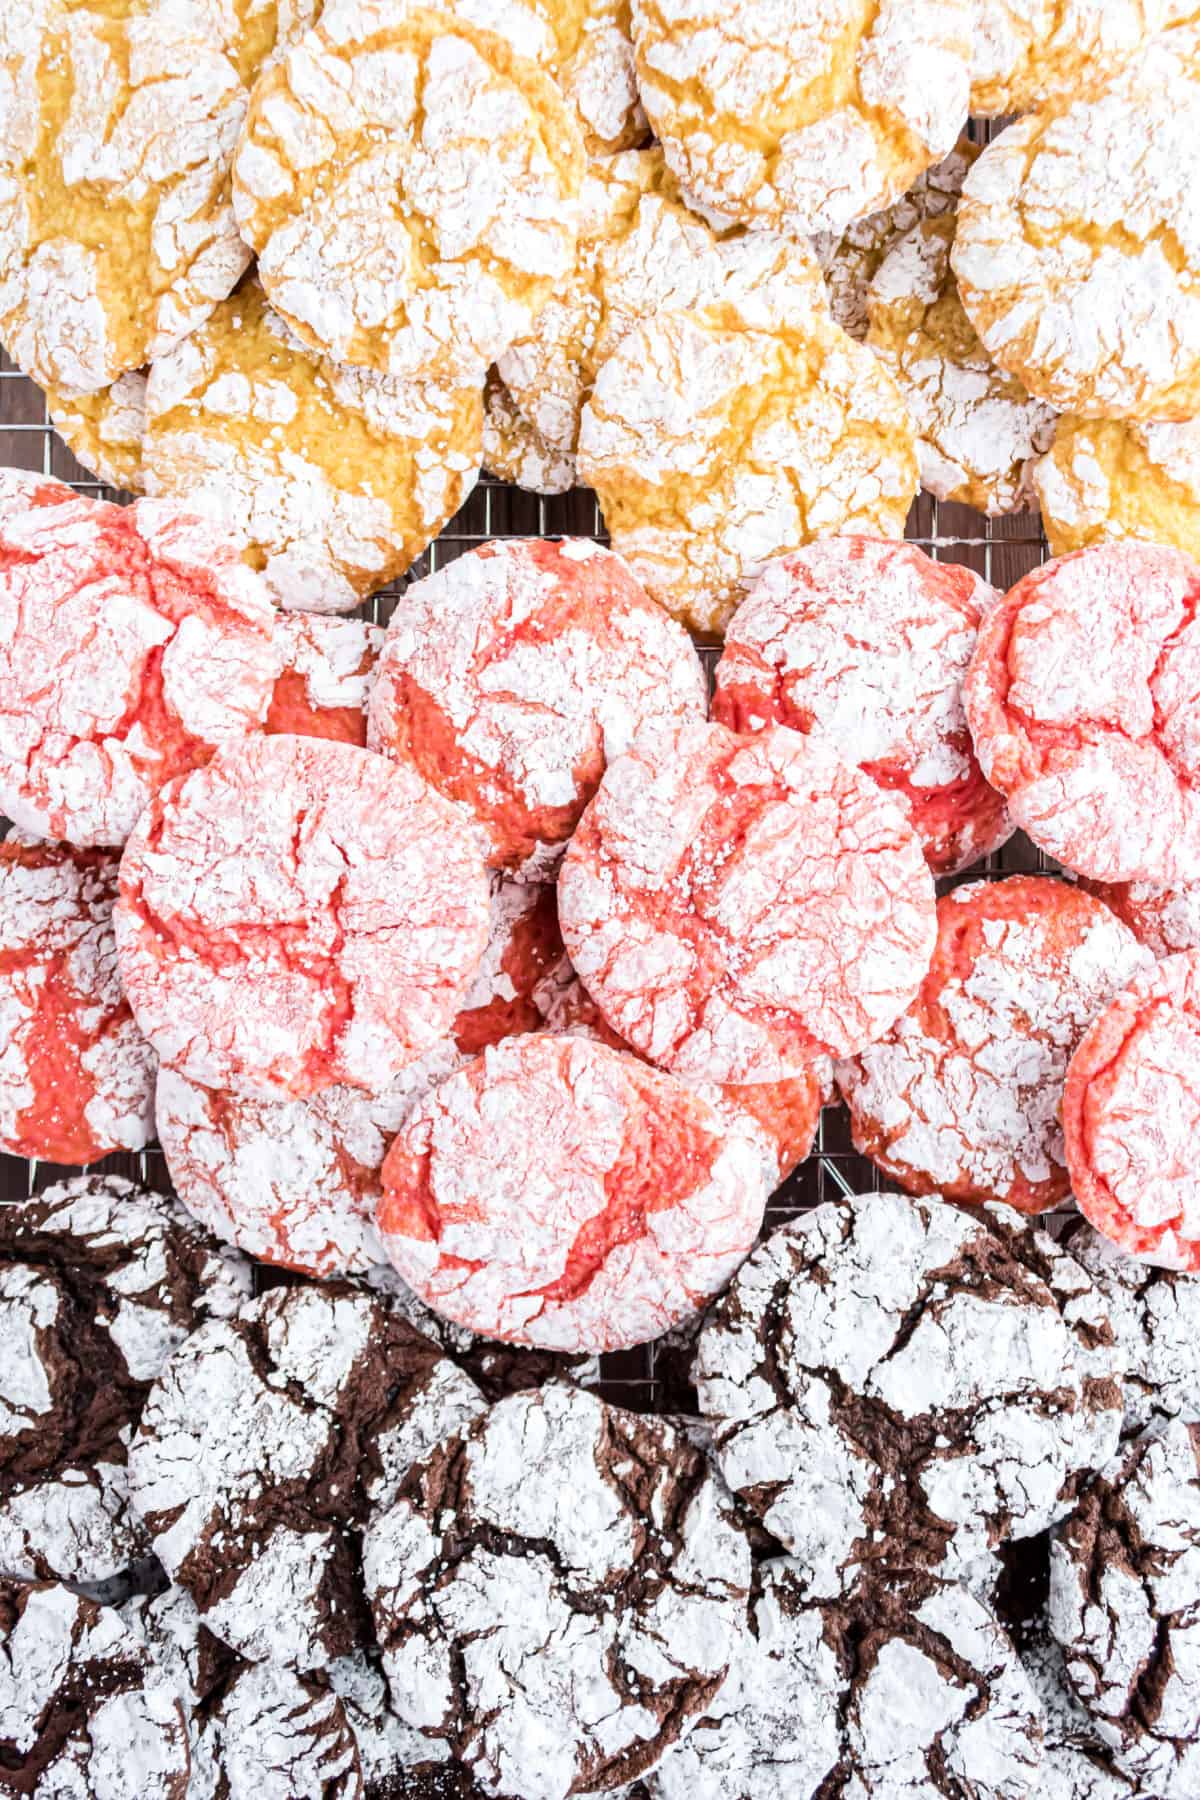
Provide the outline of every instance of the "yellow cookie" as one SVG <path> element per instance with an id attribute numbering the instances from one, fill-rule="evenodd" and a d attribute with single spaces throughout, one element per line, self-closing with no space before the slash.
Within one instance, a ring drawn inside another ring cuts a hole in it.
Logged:
<path id="1" fill-rule="evenodd" d="M 260 257 L 260 276 L 273 304 L 307 343 L 336 358 L 395 376 L 434 372 L 483 380 L 487 367 L 529 323 L 573 265 L 584 155 L 577 126 L 553 80 L 497 36 L 441 13 L 362 0 L 335 0 L 312 31 L 258 82 L 234 167 L 234 201 L 240 228 Z"/>
<path id="2" fill-rule="evenodd" d="M 971 41 L 971 0 L 784 0 L 632 0 L 633 33 L 643 105 L 685 194 L 735 220 L 803 233 L 834 230 L 897 199 L 921 171 L 950 152 L 967 114 Z"/>
<path id="3" fill-rule="evenodd" d="M 918 483 L 912 427 L 895 384 L 873 357 L 816 308 L 770 330 L 748 323 L 732 306 L 696 312 L 661 312 L 628 335 L 601 368 L 582 420 L 579 473 L 597 492 L 613 544 L 659 603 L 698 633 L 720 633 L 765 560 L 824 535 L 849 531 L 899 537 Z"/>
<path id="4" fill-rule="evenodd" d="M 974 0 L 973 56 L 970 111 L 987 116 L 1025 112 L 1070 95 L 1112 73 L 1178 13 L 1174 0 Z"/>
<path id="5" fill-rule="evenodd" d="M 575 456 L 551 449 L 534 426 L 521 412 L 494 368 L 489 373 L 484 393 L 483 466 L 487 473 L 498 479 L 539 495 L 552 496 L 568 492 L 578 484 Z"/>
<path id="6" fill-rule="evenodd" d="M 1132 537 L 1178 548 L 1200 558 L 1200 421 L 1139 424 L 1116 421 L 1085 421 L 1073 416 L 1062 417 L 1052 451 L 1037 466 L 1036 481 L 1046 533 L 1055 556 L 1096 543 Z"/>
<path id="7" fill-rule="evenodd" d="M 138 495 L 144 492 L 143 453 L 147 376 L 142 370 L 123 375 L 114 385 L 91 394 L 69 399 L 53 389 L 46 392 L 47 409 L 52 423 L 76 459 L 106 485 Z"/>
<path id="8" fill-rule="evenodd" d="M 92 0 L 97 9 L 113 14 L 152 10 L 165 4 L 178 14 L 184 13 L 230 56 L 247 88 L 252 87 L 259 74 L 314 25 L 321 11 L 322 0 Z"/>
<path id="9" fill-rule="evenodd" d="M 405 571 L 460 506 L 475 483 L 481 458 L 482 406 L 480 387 L 431 377 L 403 379 L 333 364 L 314 355 L 271 310 L 253 279 L 219 307 L 200 330 L 150 371 L 144 456 L 145 487 L 150 494 L 179 496 L 221 519 L 246 546 L 248 559 L 263 572 L 279 606 L 319 612 L 346 611 Z"/>

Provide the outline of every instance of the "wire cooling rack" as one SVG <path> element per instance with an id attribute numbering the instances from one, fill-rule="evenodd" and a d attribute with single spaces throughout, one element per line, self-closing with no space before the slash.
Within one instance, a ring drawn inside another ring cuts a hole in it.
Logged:
<path id="1" fill-rule="evenodd" d="M 586 489 L 545 500 L 484 477 L 468 502 L 404 579 L 410 583 L 490 538 L 512 536 L 605 537 L 596 498 Z M 907 536 L 940 561 L 967 565 L 1003 591 L 1047 558 L 1049 551 L 1036 512 L 991 521 L 969 508 L 940 503 L 922 494 L 909 516 Z M 123 498 L 96 481 L 74 458 L 49 423 L 42 393 L 0 354 L 0 463 L 55 476 L 83 492 L 108 498 Z M 877 1190 L 886 1185 L 872 1165 L 853 1151 L 845 1109 L 830 1106 L 824 1110 L 813 1154 L 772 1198 L 767 1211 L 766 1229 L 837 1195 Z M 654 1411 L 663 1398 L 655 1361 L 654 1344 L 604 1359 L 602 1391 L 616 1403 Z M 0 1154 L 0 1201 L 22 1198 L 78 1171 Z M 1045 868 L 1044 858 L 1021 837 L 956 880 L 976 879 Z M 171 1188 L 164 1157 L 156 1146 L 141 1154 L 110 1157 L 96 1168 L 143 1181 L 165 1192 Z M 397 588 L 383 591 L 363 612 L 386 624 Z M 701 650 L 711 670 L 719 652 L 709 645 Z M 263 1268 L 262 1285 L 274 1285 L 279 1275 Z"/>

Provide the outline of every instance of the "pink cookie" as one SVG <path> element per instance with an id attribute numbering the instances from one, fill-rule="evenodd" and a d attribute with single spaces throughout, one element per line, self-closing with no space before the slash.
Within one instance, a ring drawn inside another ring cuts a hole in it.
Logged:
<path id="1" fill-rule="evenodd" d="M 276 615 L 275 638 L 280 664 L 264 726 L 268 732 L 325 738 L 366 747 L 366 712 L 367 698 L 384 636 L 382 628 L 357 618 L 295 612 Z"/>
<path id="2" fill-rule="evenodd" d="M 598 1353 L 649 1341 L 695 1311 L 726 1283 L 756 1240 L 767 1197 L 760 1149 L 682 1083 L 604 1045 L 581 1038 L 536 1035 L 507 1040 L 443 1083 L 417 1108 L 394 1142 L 383 1168 L 384 1194 L 377 1216 L 387 1254 L 401 1276 L 427 1305 L 459 1325 L 505 1341 L 564 1351 Z"/>
<path id="3" fill-rule="evenodd" d="M 512 868 L 556 850 L 569 838 L 609 759 L 625 750 L 642 727 L 661 720 L 704 719 L 707 689 L 700 660 L 686 633 L 651 601 L 620 558 L 590 541 L 526 539 L 489 542 L 405 590 L 390 623 L 370 706 L 370 747 L 413 765 L 441 792 L 469 809 L 486 831 L 492 865 Z"/>
<path id="4" fill-rule="evenodd" d="M 964 688 L 967 712 L 984 775 L 1006 795 L 1013 818 L 1041 848 L 1077 873 L 1108 882 L 1149 881 L 1166 886 L 1200 880 L 1200 565 L 1179 551 L 1125 541 L 1081 550 L 1040 567 L 1017 584 L 986 618 Z"/>
<path id="5" fill-rule="evenodd" d="M 1116 884 L 1083 882 L 1083 886 L 1105 902 L 1158 958 L 1200 949 L 1200 881 L 1178 888 L 1162 888 L 1146 881 Z"/>
<path id="6" fill-rule="evenodd" d="M 219 754 L 207 767 L 168 784 L 152 801 L 125 849 L 116 919 L 122 978 L 138 1021 L 164 1061 L 202 1083 L 272 1098 L 300 1098 L 339 1083 L 378 1093 L 447 1034 L 483 954 L 488 934 L 488 884 L 481 856 L 465 821 L 412 771 L 348 745 L 289 736 L 259 737 Z"/>
<path id="7" fill-rule="evenodd" d="M 142 500 L 126 509 L 60 491 L 35 490 L 31 505 L 10 510 L 0 495 L 0 809 L 27 831 L 85 846 L 122 844 L 158 786 L 207 761 L 215 750 L 257 729 L 265 718 L 276 673 L 272 609 L 265 586 L 219 529 L 170 502 Z"/>
<path id="8" fill-rule="evenodd" d="M 1077 1049 L 1067 1075 L 1063 1111 L 1068 1165 L 1078 1206 L 1095 1228 L 1132 1255 L 1171 1268 L 1200 1271 L 1200 950 L 1169 957 L 1130 981 L 1095 1022 Z"/>
<path id="9" fill-rule="evenodd" d="M 928 966 L 936 933 L 933 886 L 919 840 L 899 805 L 824 742 L 779 727 L 741 737 L 720 725 L 696 724 L 648 734 L 610 768 L 568 851 L 560 882 L 560 918 L 570 959 L 611 1026 L 640 1053 L 687 1078 L 739 1085 L 796 1076 L 823 1053 L 849 1054 L 882 1035 L 913 997 Z"/>
<path id="10" fill-rule="evenodd" d="M 923 841 L 927 863 L 936 875 L 953 874 L 1001 846 L 1012 832 L 1003 799 L 985 780 L 974 755 L 962 700 L 962 680 L 975 648 L 980 620 L 1000 596 L 973 572 L 959 565 L 935 563 L 911 543 L 846 537 L 822 540 L 769 563 L 730 623 L 717 673 L 713 717 L 737 732 L 752 732 L 773 724 L 820 735 L 897 799 Z"/>

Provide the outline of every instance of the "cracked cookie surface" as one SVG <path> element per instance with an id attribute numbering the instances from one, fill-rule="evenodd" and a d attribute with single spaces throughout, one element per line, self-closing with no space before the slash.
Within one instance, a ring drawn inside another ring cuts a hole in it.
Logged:
<path id="1" fill-rule="evenodd" d="M 1055 556 L 1096 543 L 1135 538 L 1179 549 L 1191 556 L 1200 555 L 1200 421 L 1153 423 L 1084 419 L 1072 414 L 1059 418 L 1053 445 L 1035 468 L 1035 483 L 1048 542 Z"/>
<path id="2" fill-rule="evenodd" d="M 283 613 L 276 617 L 274 639 L 281 665 L 264 725 L 267 733 L 325 738 L 365 747 L 367 701 L 384 635 L 383 628 L 358 618 L 343 618 L 311 613 Z"/>
<path id="3" fill-rule="evenodd" d="M 141 370 L 122 375 L 114 384 L 88 395 L 71 395 L 54 388 L 46 390 L 46 404 L 50 421 L 78 461 L 107 485 L 138 495 L 144 494 L 143 443 L 145 434 L 147 374 Z"/>

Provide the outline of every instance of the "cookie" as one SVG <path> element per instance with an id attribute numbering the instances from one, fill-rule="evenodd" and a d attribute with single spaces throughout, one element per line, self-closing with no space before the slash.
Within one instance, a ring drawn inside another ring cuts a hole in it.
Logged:
<path id="1" fill-rule="evenodd" d="M 85 847 L 121 845 L 156 789 L 262 724 L 275 674 L 272 607 L 266 590 L 219 528 L 169 502 L 142 500 L 123 508 L 62 491 L 57 503 L 13 508 L 0 524 L 0 809 L 22 829 Z"/>
<path id="2" fill-rule="evenodd" d="M 954 873 L 1003 845 L 1011 831 L 1002 799 L 985 781 L 973 753 L 960 691 L 982 618 L 999 596 L 968 568 L 934 562 L 912 544 L 849 537 L 825 540 L 768 563 L 727 628 L 724 651 L 717 666 L 712 717 L 739 733 L 778 725 L 821 736 L 896 799 L 922 840 L 927 863 L 935 876 Z"/>
<path id="3" fill-rule="evenodd" d="M 384 636 L 382 628 L 358 618 L 340 618 L 308 613 L 283 613 L 275 620 L 275 644 L 282 666 L 277 676 L 264 725 L 267 733 L 325 738 L 365 747 L 367 699 Z"/>
<path id="4" fill-rule="evenodd" d="M 368 739 L 371 748 L 413 768 L 481 827 L 494 868 L 543 867 L 570 837 L 610 758 L 622 754 L 637 734 L 652 725 L 705 718 L 707 691 L 703 666 L 683 630 L 662 616 L 618 556 L 589 540 L 499 539 L 474 549 L 404 590 L 392 614 L 370 699 Z"/>
<path id="5" fill-rule="evenodd" d="M 389 374 L 479 380 L 571 269 L 584 156 L 578 129 L 553 80 L 490 33 L 419 7 L 397 10 L 376 0 L 344 0 L 257 85 L 234 165 L 233 196 L 238 228 L 259 257 L 259 275 L 272 304 L 306 343 L 337 359 Z"/>
<path id="6" fill-rule="evenodd" d="M 1043 0 L 973 0 L 974 25 L 970 112 L 992 117 L 1041 109 L 1050 100 L 1062 101 L 1103 80 L 1144 48 L 1149 38 L 1168 24 L 1175 9 L 1168 0 L 1076 0 L 1068 11 Z"/>
<path id="7" fill-rule="evenodd" d="M 552 449 L 519 410 L 494 368 L 489 371 L 484 391 L 483 466 L 485 472 L 498 480 L 547 497 L 569 492 L 578 484 L 575 458 Z"/>
<path id="8" fill-rule="evenodd" d="M 837 1066 L 838 1087 L 850 1110 L 854 1146 L 907 1191 L 969 1201 L 996 1200 L 1035 1214 L 1063 1201 L 1071 1188 L 1060 1116 L 1068 1065 L 1088 1028 L 1122 986 L 1149 958 L 1130 933 L 1098 900 L 1048 876 L 1018 876 L 957 887 L 938 901 L 938 939 L 930 969 L 914 1002 L 881 1040 Z"/>
<path id="9" fill-rule="evenodd" d="M 5 1347 L 0 1382 L 0 1568 L 10 1575 L 94 1583 L 119 1574 L 148 1552 L 145 1534 L 129 1509 L 125 1450 L 152 1381 L 189 1332 L 207 1319 L 228 1317 L 250 1294 L 250 1266 L 203 1233 L 174 1202 L 112 1177 L 81 1177 L 0 1209 L 0 1332 Z"/>
<path id="10" fill-rule="evenodd" d="M 1110 1382 L 1081 1374 L 1080 1352 L 1095 1348 L 1081 1316 L 1093 1307 L 1077 1264 L 1056 1295 L 1039 1270 L 1055 1271 L 1050 1250 L 1003 1208 L 993 1220 L 939 1202 L 878 1194 L 825 1203 L 761 1242 L 713 1309 L 692 1365 L 701 1411 L 712 1427 L 715 1461 L 734 1494 L 801 1563 L 813 1596 L 837 1598 L 873 1575 L 890 1580 L 907 1568 L 952 1576 L 1009 1537 L 1032 1537 L 1070 1509 L 1072 1495 L 1097 1448 L 1114 1441 L 1121 1413 Z"/>
<path id="11" fill-rule="evenodd" d="M 1178 1800 L 1196 1792 L 1200 1754 L 1200 1704 L 1195 1669 L 1195 1610 L 1200 1598 L 1200 1428 L 1174 1419 L 1138 1440 L 1084 1490 L 1075 1513 L 1061 1528 L 1052 1547 L 1049 1628 L 1063 1651 L 1068 1681 L 1102 1737 L 1138 1781 L 1138 1791 Z"/>
<path id="12" fill-rule="evenodd" d="M 632 0 L 633 33 L 642 101 L 670 164 L 685 189 L 705 205 L 750 223 L 800 234 L 836 229 L 895 200 L 923 170 L 950 151 L 967 112 L 971 42 L 970 6 L 964 3 L 885 5 L 867 15 L 846 0 L 824 0 L 817 8 L 785 0 L 766 6 L 747 0 L 724 6 L 706 0 Z"/>
<path id="13" fill-rule="evenodd" d="M 273 1290 L 243 1307 L 236 1318 L 211 1322 L 197 1330 L 173 1356 L 147 1398 L 128 1458 L 131 1495 L 170 1578 L 189 1592 L 207 1629 L 250 1660 L 279 1662 L 300 1670 L 319 1668 L 356 1647 L 363 1630 L 359 1536 L 371 1504 L 386 1505 L 411 1464 L 484 1406 L 475 1385 L 394 1312 L 344 1283 Z"/>
<path id="14" fill-rule="evenodd" d="M 137 495 L 145 492 L 143 465 L 147 376 L 141 370 L 122 375 L 116 382 L 96 392 L 84 395 L 65 394 L 56 388 L 46 391 L 46 403 L 49 420 L 78 462 L 108 486 Z"/>
<path id="15" fill-rule="evenodd" d="M 445 1036 L 483 953 L 488 934 L 488 888 L 482 858 L 466 823 L 413 771 L 346 744 L 288 736 L 258 737 L 156 794 L 125 849 L 115 921 L 122 980 L 139 1026 L 166 1063 L 199 1082 L 266 1098 L 302 1098 L 340 1083 L 377 1094 Z"/>
<path id="16" fill-rule="evenodd" d="M 766 1170 L 756 1134 L 719 1114 L 693 1090 L 633 1058 L 586 1039 L 535 1035 L 503 1041 L 437 1087 L 412 1112 L 387 1153 L 377 1222 L 389 1260 L 421 1300 L 460 1325 L 500 1340 L 569 1352 L 614 1351 L 648 1341 L 701 1306 L 724 1284 L 756 1239 L 767 1198 Z"/>
<path id="17" fill-rule="evenodd" d="M 1200 567 L 1178 551 L 1128 542 L 1089 548 L 1047 563 L 1024 577 L 986 617 L 963 689 L 968 719 L 984 775 L 1006 795 L 1014 821 L 1047 853 L 1078 873 L 1105 882 L 1149 881 L 1168 887 L 1200 879 L 1200 749 L 1191 712 L 1200 677 Z"/>
<path id="18" fill-rule="evenodd" d="M 911 1000 L 926 970 L 935 937 L 933 887 L 918 839 L 900 806 L 822 741 L 778 726 L 744 737 L 716 723 L 647 734 L 610 767 L 567 852 L 559 884 L 560 921 L 570 959 L 610 1025 L 641 1054 L 687 1078 L 735 1084 L 775 1081 L 800 1073 L 822 1054 L 847 1052 L 883 1034 Z"/>
<path id="19" fill-rule="evenodd" d="M 1173 889 L 1146 882 L 1125 883 L 1083 883 L 1085 887 L 1108 905 L 1157 959 L 1200 948 L 1200 882 Z"/>
<path id="20" fill-rule="evenodd" d="M 1101 1298 L 1126 1362 L 1124 1382 L 1125 1435 L 1134 1435 L 1163 1418 L 1195 1416 L 1200 1397 L 1200 1280 L 1188 1273 L 1158 1268 L 1124 1253 L 1106 1237 L 1081 1221 L 1066 1243 L 1071 1257 L 1084 1268 Z"/>
<path id="21" fill-rule="evenodd" d="M 11 837 L 0 848 L 0 1147 L 12 1154 L 62 1164 L 87 1164 L 117 1150 L 139 1151 L 152 1140 L 156 1058 L 135 1025 L 119 981 L 112 915 L 117 892 L 117 857 Z"/>
<path id="22" fill-rule="evenodd" d="M 578 464 L 582 479 L 596 489 L 612 544 L 657 601 L 696 632 L 720 633 L 764 560 L 819 537 L 846 531 L 900 537 L 918 483 L 912 424 L 894 383 L 874 358 L 816 309 L 769 330 L 748 323 L 735 308 L 727 306 L 699 312 L 661 312 L 628 334 L 599 369 L 580 429 Z"/>
<path id="23" fill-rule="evenodd" d="M 959 1586 L 925 1580 L 899 1592 L 874 1590 L 856 1602 L 832 1606 L 808 1598 L 802 1565 L 778 1557 L 755 1567 L 748 1634 L 732 1673 L 708 1714 L 646 1777 L 651 1800 L 789 1800 L 818 1793 L 1013 1796 L 1040 1793 L 1041 1723 L 1028 1678 L 993 1615 Z"/>
<path id="24" fill-rule="evenodd" d="M 965 181 L 952 260 L 963 304 L 988 354 L 1032 394 L 1062 410 L 1090 417 L 1183 420 L 1200 414 L 1200 300 L 1193 228 L 1200 66 L 1194 31 L 1189 26 L 1161 37 L 1105 86 L 1071 93 L 1005 130 L 984 152 Z"/>
<path id="25" fill-rule="evenodd" d="M 1121 1771 L 1069 1687 L 1061 1650 L 1043 1627 L 1031 1642 L 1021 1646 L 1021 1662 L 1041 1709 L 1044 1744 L 1037 1792 L 1047 1800 L 1139 1800 L 1143 1793 L 1134 1777 Z"/>
<path id="26" fill-rule="evenodd" d="M 956 231 L 953 211 L 924 221 L 898 240 L 879 264 L 868 294 L 868 344 L 894 378 L 915 424 L 921 486 L 938 500 L 967 505 L 992 516 L 1024 510 L 1034 504 L 1034 464 L 1053 442 L 1057 415 L 1054 407 L 1029 395 L 1018 379 L 993 363 L 963 308 L 950 260 Z"/>
<path id="27" fill-rule="evenodd" d="M 645 1772 L 706 1708 L 725 1679 L 745 1618 L 750 1552 L 702 1455 L 667 1422 L 619 1411 L 576 1389 L 553 1386 L 502 1401 L 456 1441 L 450 1436 L 413 1469 L 393 1507 L 375 1514 L 365 1542 L 364 1573 L 394 1707 L 406 1724 L 448 1743 L 486 1795 L 548 1800 L 619 1785 Z"/>
<path id="28" fill-rule="evenodd" d="M 190 1791 L 188 1742 L 182 1710 L 168 1680 L 157 1670 L 143 1640 L 114 1612 L 55 1584 L 24 1585 L 0 1579 L 0 1752 L 6 1789 L 46 1800 L 77 1795 L 92 1800 L 184 1800 Z"/>
<path id="29" fill-rule="evenodd" d="M 1068 414 L 1059 420 L 1053 447 L 1035 468 L 1035 483 L 1045 531 L 1053 554 L 1058 555 L 1096 543 L 1132 537 L 1176 548 L 1194 557 L 1200 554 L 1200 532 L 1195 524 L 1200 503 L 1200 421 L 1141 423 L 1112 420 L 1091 420 Z"/>
<path id="30" fill-rule="evenodd" d="M 317 612 L 345 612 L 404 573 L 465 501 L 477 480 L 482 454 L 482 402 L 478 384 L 416 371 L 399 378 L 330 361 L 309 349 L 268 305 L 257 281 L 252 279 L 216 309 L 200 330 L 152 367 L 149 380 L 143 461 L 145 486 L 151 494 L 186 497 L 190 505 L 211 515 L 235 538 L 280 607 Z"/>
<path id="31" fill-rule="evenodd" d="M 1074 1054 L 1067 1073 L 1062 1106 L 1067 1161 L 1077 1204 L 1089 1221 L 1125 1251 L 1168 1267 L 1200 1271 L 1200 1053 L 1200 954 L 1199 950 L 1168 958 L 1136 974 L 1094 1022 Z"/>

